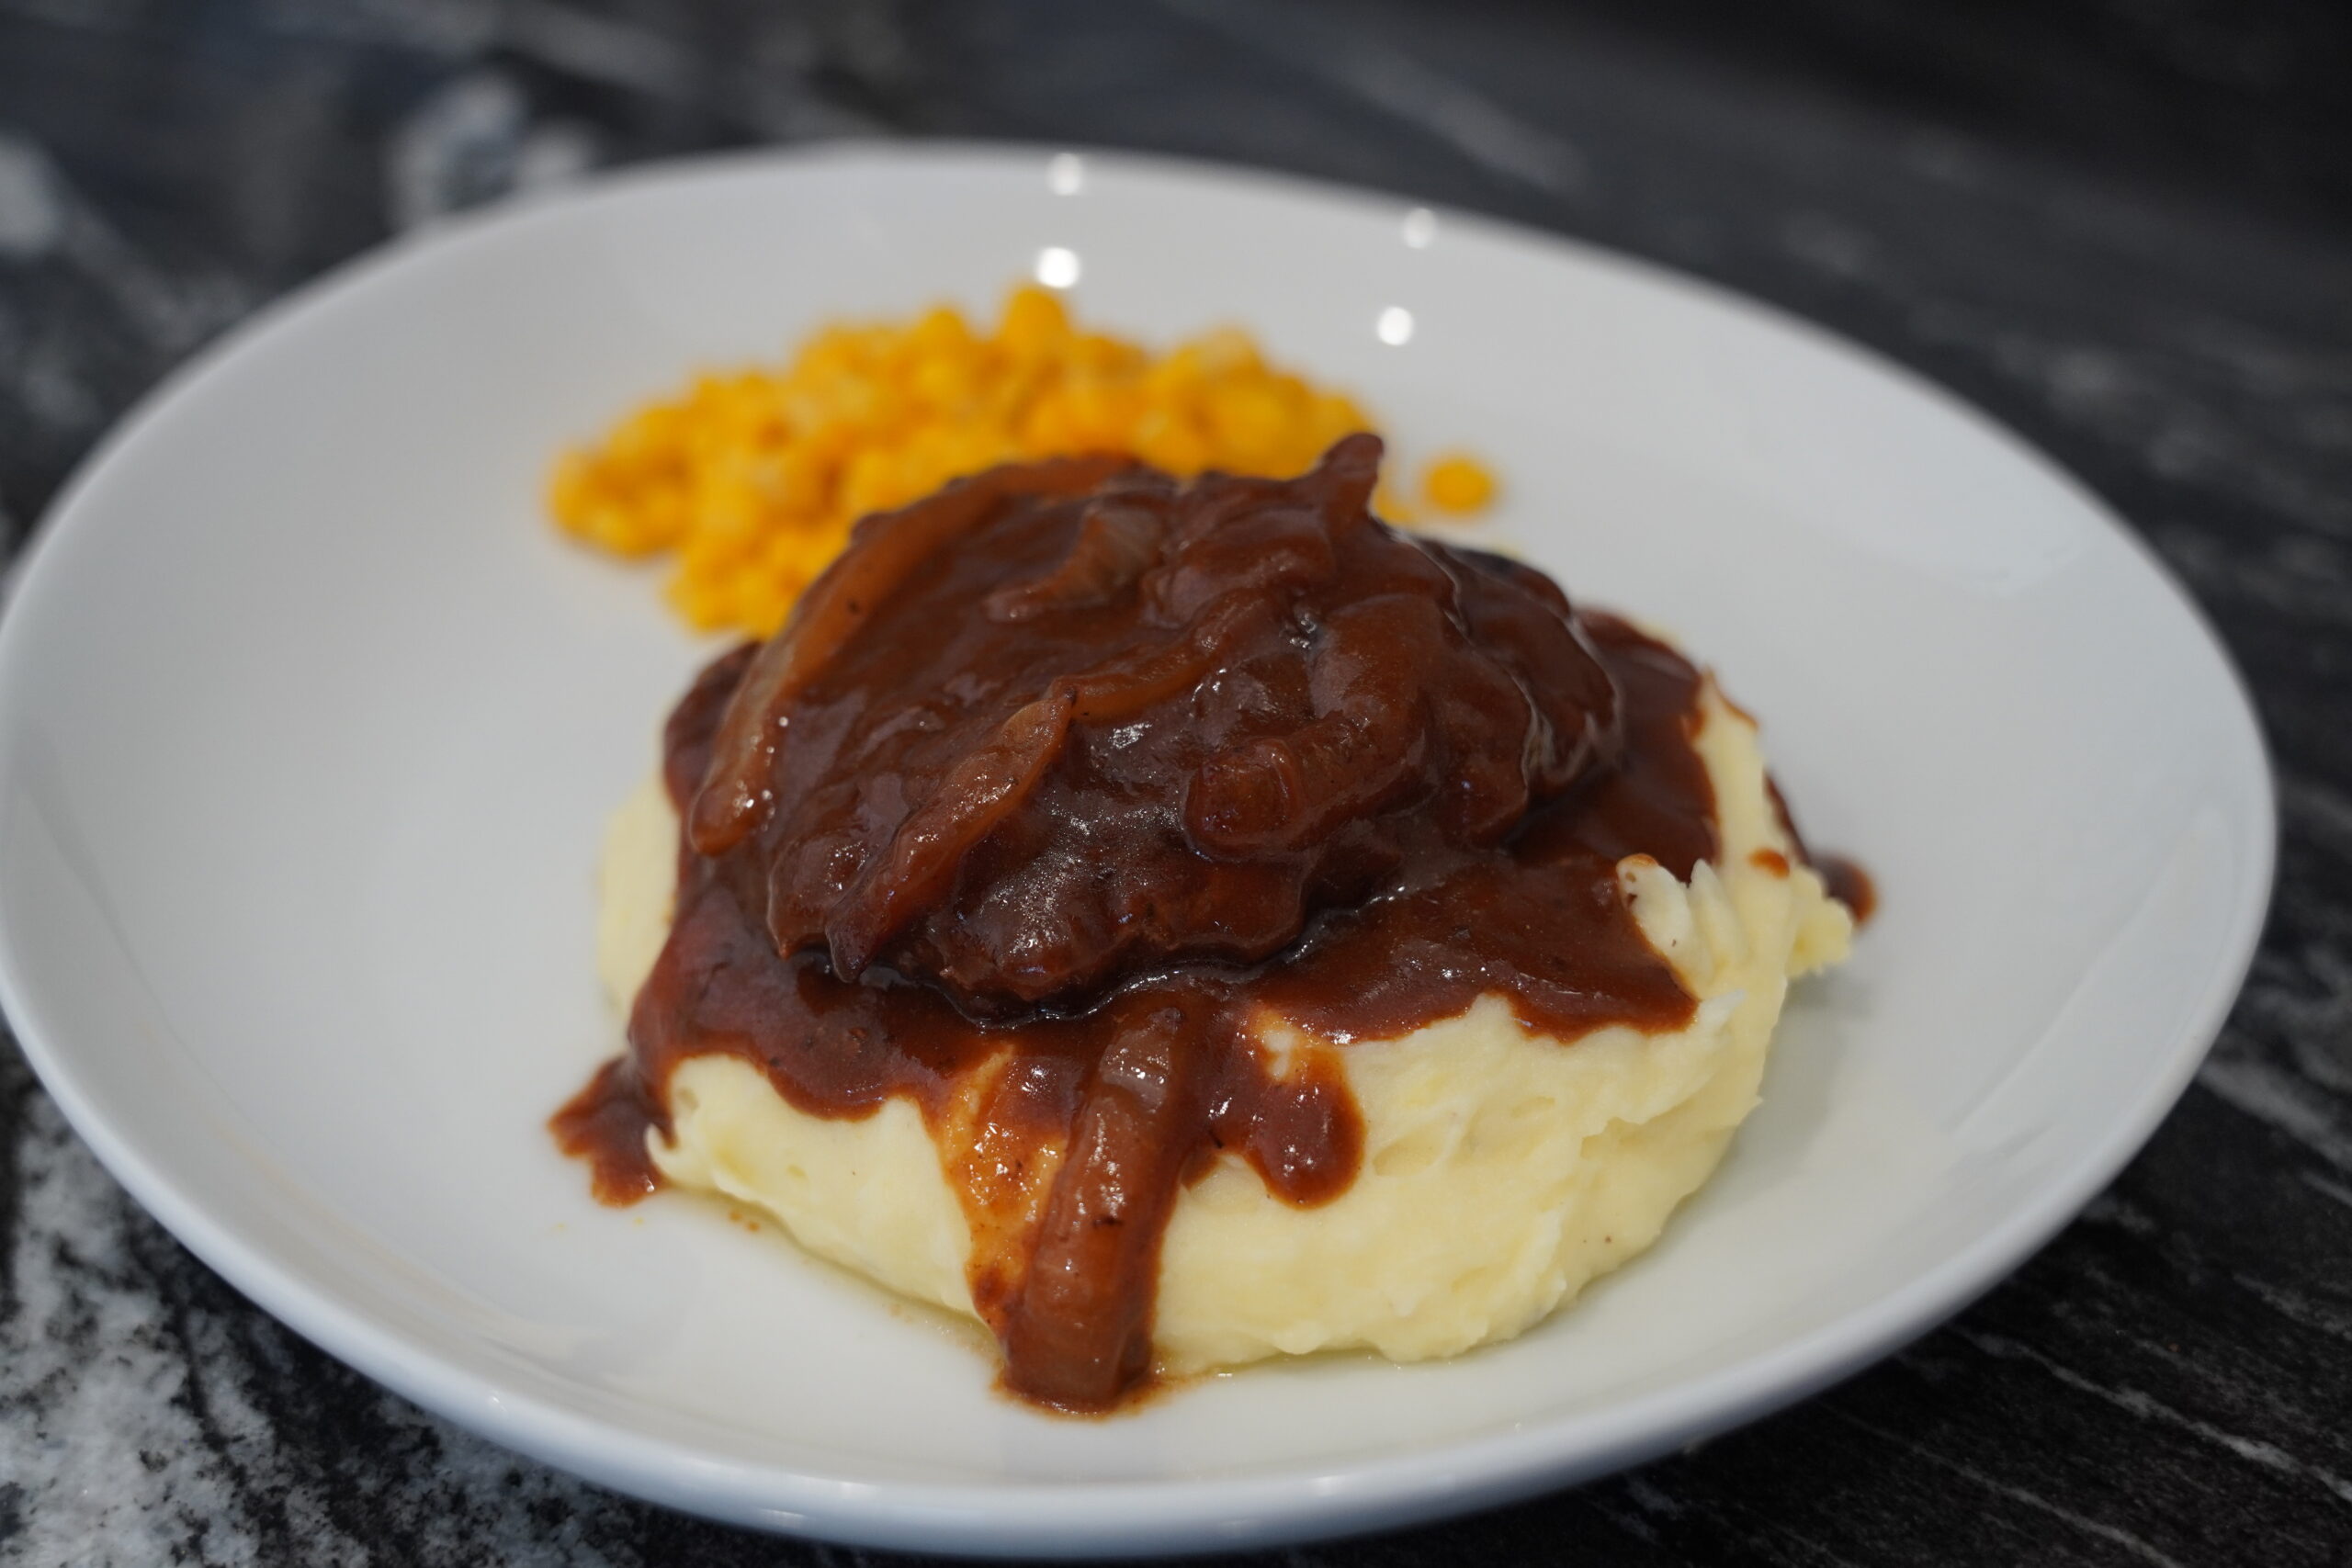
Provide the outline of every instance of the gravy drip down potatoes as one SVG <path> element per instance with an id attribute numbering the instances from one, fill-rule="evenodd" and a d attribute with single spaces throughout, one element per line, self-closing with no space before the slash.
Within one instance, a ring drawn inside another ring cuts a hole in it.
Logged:
<path id="1" fill-rule="evenodd" d="M 661 788 L 624 812 L 607 857 L 605 970 L 631 1003 L 630 1047 L 556 1117 L 558 1137 L 594 1163 L 599 1195 L 626 1201 L 671 1180 L 763 1204 L 805 1245 L 908 1293 L 979 1317 L 998 1337 L 1012 1392 L 1065 1411 L 1113 1409 L 1164 1373 L 1340 1346 L 1428 1357 L 1517 1332 L 1647 1241 L 1709 1170 L 1748 1107 L 1788 976 L 1842 955 L 1849 926 L 1773 807 L 1751 726 L 1673 650 L 1614 617 L 1575 611 L 1549 579 L 1520 564 L 1400 534 L 1370 514 L 1380 444 L 1351 436 L 1295 480 L 1175 477 L 1105 457 L 996 469 L 865 523 L 775 637 L 711 665 L 670 719 Z"/>

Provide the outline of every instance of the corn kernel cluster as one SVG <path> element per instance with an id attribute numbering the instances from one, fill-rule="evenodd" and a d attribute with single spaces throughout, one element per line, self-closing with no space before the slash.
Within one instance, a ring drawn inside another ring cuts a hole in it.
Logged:
<path id="1" fill-rule="evenodd" d="M 1132 342 L 1076 329 L 1055 294 L 1025 286 L 1012 292 L 994 331 L 983 336 L 955 309 L 936 308 L 910 322 L 829 326 L 782 369 L 700 375 L 680 398 L 643 405 L 594 446 L 565 453 L 551 476 L 549 509 L 566 533 L 625 557 L 677 551 L 669 599 L 693 626 L 767 635 L 777 627 L 802 590 L 842 549 L 857 517 L 913 502 L 951 479 L 1003 462 L 1094 451 L 1124 451 L 1181 477 L 1211 468 L 1282 478 L 1307 469 L 1333 440 L 1373 424 L 1351 400 L 1269 365 L 1241 332 L 1214 332 L 1157 357 Z M 1489 502 L 1495 481 L 1474 458 L 1442 458 L 1425 478 L 1424 499 L 1441 511 L 1471 512 Z"/>

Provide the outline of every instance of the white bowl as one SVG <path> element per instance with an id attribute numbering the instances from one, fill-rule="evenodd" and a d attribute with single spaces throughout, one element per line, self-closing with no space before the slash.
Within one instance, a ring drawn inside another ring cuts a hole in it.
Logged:
<path id="1" fill-rule="evenodd" d="M 2226 662 L 2179 592 L 2079 486 L 1951 398 L 1822 333 L 1690 281 L 1557 240 L 1358 193 L 1126 157 L 939 148 L 741 158 L 642 172 L 392 246 L 276 306 L 175 378 L 110 439 L 55 508 L 0 630 L 0 998 L 49 1089 L 112 1171 L 203 1259 L 309 1337 L 414 1400 L 518 1449 L 623 1490 L 728 1520 L 892 1546 L 971 1551 L 1138 1551 L 1244 1544 L 1391 1524 L 1508 1498 L 1625 1464 L 1795 1399 L 1919 1333 L 2000 1278 L 2109 1179 L 2175 1100 L 2236 992 L 2267 902 L 2274 821 L 2257 733 Z M 1583 596 L 1674 627 L 1753 711 L 1808 832 L 1865 859 L 1885 897 L 1849 969 L 1799 992 L 1756 1117 L 1656 1250 L 1517 1343 L 1438 1365 L 1324 1359 L 1220 1379 L 1106 1424 L 1047 1419 L 990 1393 L 990 1366 L 942 1326 L 683 1197 L 605 1211 L 541 1125 L 618 1038 L 591 972 L 591 868 L 602 818 L 650 766 L 656 722 L 706 649 L 670 621 L 649 578 L 560 544 L 539 515 L 549 456 L 697 366 L 773 357 L 822 318 L 955 299 L 985 310 L 1049 247 L 1075 256 L 1084 316 L 1157 339 L 1238 320 L 1283 356 L 1361 392 L 1411 454 L 1464 443 L 1490 457 L 1509 488 L 1494 526 Z"/>

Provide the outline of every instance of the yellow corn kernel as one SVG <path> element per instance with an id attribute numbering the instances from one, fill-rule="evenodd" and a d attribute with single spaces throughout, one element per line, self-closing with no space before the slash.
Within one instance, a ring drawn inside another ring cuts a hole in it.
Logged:
<path id="1" fill-rule="evenodd" d="M 963 315 L 952 307 L 940 305 L 924 313 L 904 334 L 903 342 L 924 357 L 969 348 L 976 341 Z"/>
<path id="2" fill-rule="evenodd" d="M 1137 434 L 1136 455 L 1153 466 L 1180 476 L 1194 475 L 1210 466 L 1212 456 L 1210 446 L 1189 419 L 1177 417 L 1147 418 Z"/>
<path id="3" fill-rule="evenodd" d="M 1492 472 L 1473 456 L 1452 452 L 1434 460 L 1424 472 L 1420 492 L 1430 506 L 1439 511 L 1457 515 L 1476 513 L 1490 505 L 1498 488 Z"/>
<path id="4" fill-rule="evenodd" d="M 1067 314 L 1058 297 L 1040 287 L 1023 286 L 1013 290 L 1007 301 L 997 341 L 1009 351 L 1018 355 L 1041 356 L 1067 341 L 1071 336 Z"/>
<path id="5" fill-rule="evenodd" d="M 1207 425 L 1222 454 L 1230 454 L 1229 460 L 1250 463 L 1250 459 L 1280 454 L 1291 423 L 1291 411 L 1272 389 L 1261 383 L 1244 383 L 1220 389 L 1206 400 Z"/>

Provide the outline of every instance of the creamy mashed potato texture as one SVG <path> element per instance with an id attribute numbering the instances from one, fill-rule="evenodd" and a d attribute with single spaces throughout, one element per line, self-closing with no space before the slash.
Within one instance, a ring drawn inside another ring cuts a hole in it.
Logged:
<path id="1" fill-rule="evenodd" d="M 1626 857 L 1616 872 L 1640 930 L 1700 1003 L 1688 1027 L 1648 1034 L 1614 1025 L 1565 1042 L 1523 1028 L 1509 998 L 1494 995 L 1396 1039 L 1348 1041 L 1335 1051 L 1364 1123 L 1362 1168 L 1340 1197 L 1312 1208 L 1284 1203 L 1241 1158 L 1225 1153 L 1181 1193 L 1164 1235 L 1151 1342 L 1159 1371 L 1175 1375 L 1317 1350 L 1368 1348 L 1400 1361 L 1446 1356 L 1519 1334 L 1655 1241 L 1677 1205 L 1708 1178 L 1757 1100 L 1768 1048 L 1791 979 L 1844 959 L 1853 922 L 1801 857 L 1772 802 L 1754 725 L 1707 681 L 1694 744 L 1713 785 L 1722 852 L 1682 882 L 1645 855 Z M 895 1098 L 862 1120 L 826 1119 L 796 1110 L 749 1061 L 714 1055 L 683 1062 L 668 1084 L 673 1138 L 649 1134 L 653 1162 L 670 1181 L 765 1210 L 804 1247 L 906 1296 L 977 1318 L 967 1274 L 973 1235 L 948 1169 L 958 1115 L 941 1117 L 937 1139 L 914 1103 Z M 613 818 L 603 861 L 599 966 L 624 1013 L 662 947 L 674 885 L 678 821 L 657 781 L 650 781 Z M 1288 1021 L 1261 1009 L 1253 1023 L 1260 1044 L 1280 1064 L 1303 1043 Z"/>

